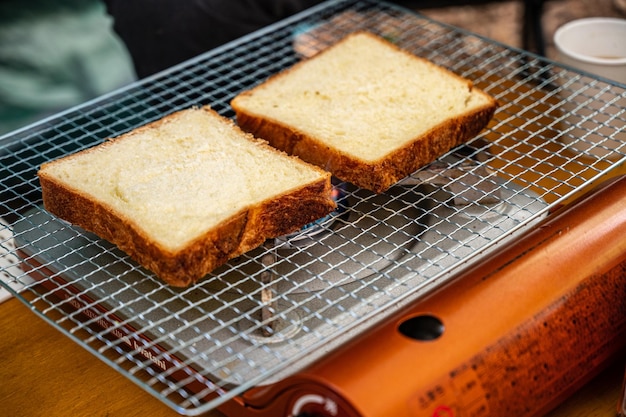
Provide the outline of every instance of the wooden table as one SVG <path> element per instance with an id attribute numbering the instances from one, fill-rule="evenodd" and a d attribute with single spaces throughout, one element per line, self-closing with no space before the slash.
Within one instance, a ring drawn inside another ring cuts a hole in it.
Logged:
<path id="1" fill-rule="evenodd" d="M 13 417 L 62 416 L 116 417 L 147 416 L 174 417 L 178 414 L 99 360 L 32 313 L 16 298 L 0 304 L 0 327 L 3 333 L 0 343 L 0 414 Z M 551 417 L 614 417 L 623 375 L 623 362 L 619 360 L 549 415 Z M 215 411 L 206 415 L 210 417 L 223 417 L 221 413 Z"/>

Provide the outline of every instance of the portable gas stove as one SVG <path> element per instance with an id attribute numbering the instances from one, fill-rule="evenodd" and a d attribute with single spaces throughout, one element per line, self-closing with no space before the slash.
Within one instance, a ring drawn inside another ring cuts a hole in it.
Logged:
<path id="1" fill-rule="evenodd" d="M 626 144 L 618 141 L 626 125 L 625 87 L 433 21 L 394 5 L 371 1 L 330 1 L 140 82 L 0 138 L 0 215 L 4 218 L 0 272 L 8 277 L 6 288 L 50 324 L 179 413 L 195 416 L 216 408 L 230 416 L 531 416 L 544 412 L 590 378 L 626 344 L 626 180 L 616 180 L 587 197 L 580 196 L 619 171 L 626 156 Z M 370 30 L 467 78 L 501 102 L 492 123 L 481 135 L 378 195 L 336 181 L 337 212 L 293 234 L 276 239 L 232 261 L 188 289 L 170 288 L 108 243 L 44 212 L 36 172 L 41 163 L 91 146 L 180 109 L 208 104 L 227 117 L 235 116 L 228 103 L 238 93 L 356 30 Z M 606 150 L 618 142 L 614 158 L 598 157 L 594 150 Z M 563 105 L 583 96 L 587 103 L 570 110 Z"/>

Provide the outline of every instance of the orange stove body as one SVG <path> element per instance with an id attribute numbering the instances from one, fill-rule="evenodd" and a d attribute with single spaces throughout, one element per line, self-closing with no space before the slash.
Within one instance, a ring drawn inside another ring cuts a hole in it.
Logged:
<path id="1" fill-rule="evenodd" d="M 427 297 L 400 311 L 391 318 L 360 335 L 308 368 L 275 384 L 255 388 L 224 405 L 220 410 L 229 416 L 402 417 L 468 417 L 537 416 L 546 412 L 587 382 L 626 346 L 626 177 L 622 177 L 552 214 L 540 225 L 493 256 L 466 270 Z"/>

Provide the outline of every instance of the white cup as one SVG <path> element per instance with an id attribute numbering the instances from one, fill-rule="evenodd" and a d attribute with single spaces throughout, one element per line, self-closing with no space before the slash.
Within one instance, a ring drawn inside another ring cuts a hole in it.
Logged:
<path id="1" fill-rule="evenodd" d="M 562 141 L 573 150 L 580 152 L 585 156 L 595 158 L 619 159 L 626 150 L 626 132 L 620 115 L 626 107 L 626 97 L 616 100 L 615 88 L 608 88 L 604 85 L 596 83 L 590 77 L 582 76 L 576 79 L 560 79 L 565 99 L 563 110 L 568 114 L 565 125 L 567 129 Z M 555 30 L 554 41 L 557 52 L 556 60 L 571 67 L 621 83 L 626 84 L 626 19 L 612 18 L 584 18 L 567 23 Z"/>
<path id="2" fill-rule="evenodd" d="M 606 78 L 626 84 L 626 19 L 612 18 L 584 18 L 567 23 L 557 29 L 554 36 L 554 41 L 558 56 L 557 60 L 563 63 L 587 72 L 599 75 Z"/>

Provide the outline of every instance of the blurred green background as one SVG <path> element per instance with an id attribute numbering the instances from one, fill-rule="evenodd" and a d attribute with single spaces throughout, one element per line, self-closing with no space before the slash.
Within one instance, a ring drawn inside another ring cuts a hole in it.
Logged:
<path id="1" fill-rule="evenodd" d="M 113 32 L 111 18 L 107 15 L 104 4 L 97 0 L 1 0 L 0 5 L 0 135 L 130 83 L 135 79 L 132 64 L 124 46 Z"/>

